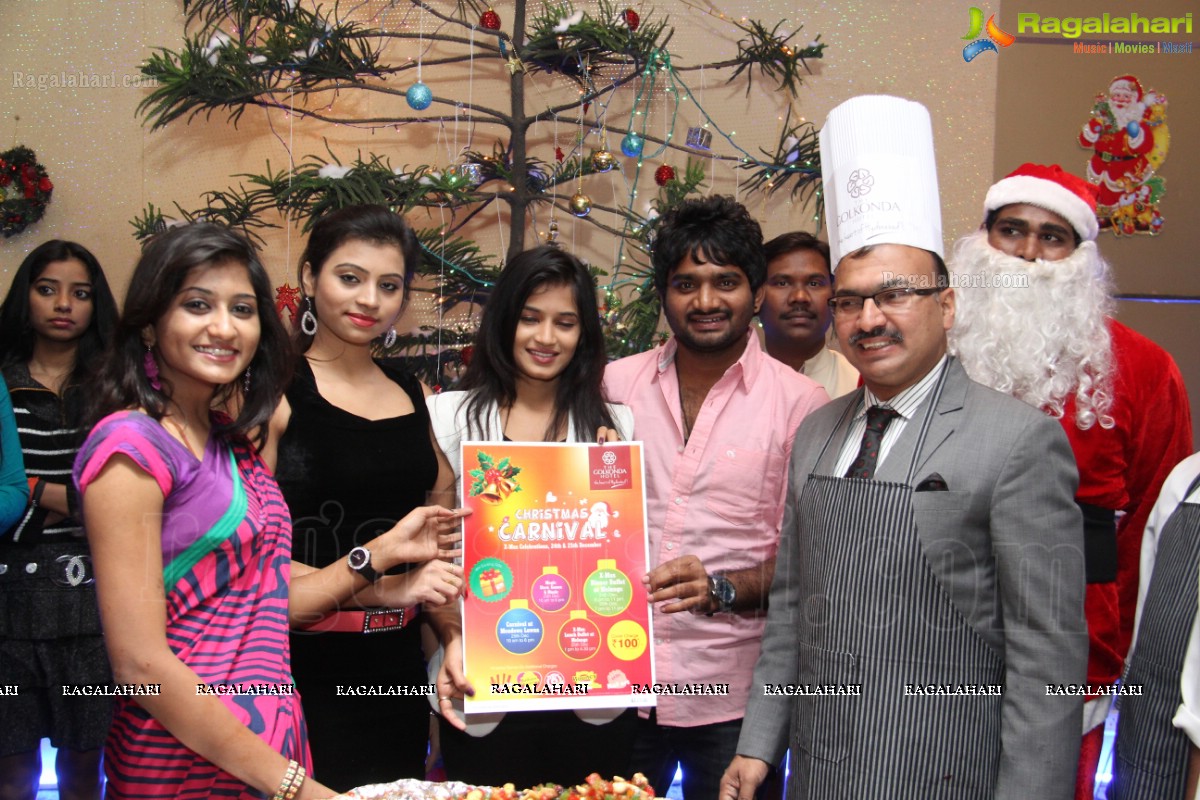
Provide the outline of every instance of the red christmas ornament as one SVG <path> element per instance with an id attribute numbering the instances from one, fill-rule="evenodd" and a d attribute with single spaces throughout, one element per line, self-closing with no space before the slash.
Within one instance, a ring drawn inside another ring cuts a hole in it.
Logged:
<path id="1" fill-rule="evenodd" d="M 285 311 L 289 314 L 290 322 L 294 325 L 298 316 L 298 306 L 301 295 L 301 290 L 297 287 L 292 287 L 289 283 L 285 282 L 285 284 L 276 288 L 276 294 L 275 305 L 281 320 Z"/>
<path id="2" fill-rule="evenodd" d="M 484 29 L 493 30 L 499 30 L 501 26 L 501 21 L 499 15 L 492 9 L 490 8 L 482 14 L 480 18 L 480 24 Z"/>
<path id="3" fill-rule="evenodd" d="M 654 175 L 655 181 L 660 187 L 665 185 L 676 177 L 675 169 L 668 165 L 662 165 L 656 169 Z"/>
<path id="4" fill-rule="evenodd" d="M 559 147 L 555 147 L 555 155 L 556 161 L 561 162 L 564 160 L 565 156 L 563 150 Z"/>
<path id="5" fill-rule="evenodd" d="M 635 32 L 640 24 L 640 16 L 632 8 L 628 8 L 622 12 L 622 15 L 631 32 Z"/>

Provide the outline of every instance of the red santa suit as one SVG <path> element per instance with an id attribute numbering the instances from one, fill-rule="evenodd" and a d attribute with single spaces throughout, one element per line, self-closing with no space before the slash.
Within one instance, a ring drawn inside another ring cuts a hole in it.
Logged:
<path id="1" fill-rule="evenodd" d="M 1097 423 L 1085 431 L 1077 427 L 1075 397 L 1068 397 L 1060 420 L 1073 448 L 1080 477 L 1077 497 L 1086 518 L 1097 522 L 1089 527 L 1087 565 L 1089 576 L 1085 604 L 1089 636 L 1088 684 L 1111 687 L 1121 676 L 1132 636 L 1137 600 L 1141 541 L 1148 516 L 1171 469 L 1193 450 L 1190 408 L 1182 376 L 1170 355 L 1150 340 L 1118 322 L 1107 319 L 1112 349 L 1112 404 L 1106 413 L 1115 423 L 1109 428 Z M 1031 204 L 1062 216 L 1084 241 L 1094 241 L 1099 231 L 1096 216 L 1098 187 L 1064 172 L 1058 165 L 1025 164 L 989 189 L 985 203 L 985 216 L 1012 204 Z M 1077 799 L 1092 798 L 1095 769 L 1102 743 L 1102 725 L 1110 707 L 1110 696 L 1090 696 L 1085 706 Z M 1151 133 L 1146 129 L 1143 139 L 1135 141 L 1122 132 L 1123 143 L 1105 143 L 1097 153 L 1119 152 L 1141 158 L 1151 147 Z M 1120 162 L 1128 169 L 1129 163 L 1097 158 L 1097 170 Z"/>
<path id="2" fill-rule="evenodd" d="M 1081 477 L 1077 501 L 1117 512 L 1116 581 L 1087 584 L 1086 607 L 1090 642 L 1088 680 L 1091 685 L 1110 685 L 1120 677 L 1131 638 L 1136 607 L 1141 540 L 1146 521 L 1170 469 L 1193 451 L 1190 409 L 1182 376 L 1170 355 L 1152 341 L 1114 320 L 1109 320 L 1115 367 L 1113 404 L 1110 413 L 1116 425 L 1106 429 L 1097 424 L 1085 431 L 1076 426 L 1074 398 L 1067 404 L 1061 421 L 1071 443 Z M 1089 702 L 1085 710 L 1085 730 L 1102 723 L 1108 707 L 1106 697 Z"/>

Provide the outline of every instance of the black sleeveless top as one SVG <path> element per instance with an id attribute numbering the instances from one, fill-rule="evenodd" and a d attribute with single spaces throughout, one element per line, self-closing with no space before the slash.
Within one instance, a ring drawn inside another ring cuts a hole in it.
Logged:
<path id="1" fill-rule="evenodd" d="M 317 568 L 342 560 L 354 546 L 366 544 L 424 501 L 437 480 L 438 466 L 431 438 L 429 416 L 419 381 L 387 364 L 377 362 L 386 375 L 406 391 L 415 413 L 372 422 L 336 407 L 320 396 L 309 362 L 302 357 L 286 395 L 292 409 L 289 424 L 279 443 L 277 479 L 293 516 L 293 558 Z M 367 634 L 346 632 L 312 633 L 294 629 L 290 638 L 293 676 L 307 719 L 315 776 L 342 791 L 356 785 L 423 776 L 428 743 L 428 705 L 425 696 L 347 697 L 339 695 L 340 685 L 427 685 L 418 624 L 409 624 L 404 629 Z M 410 565 L 400 565 L 389 572 L 403 572 Z"/>
<path id="2" fill-rule="evenodd" d="M 427 492 L 433 488 L 439 468 L 431 441 L 429 415 L 418 380 L 386 364 L 377 362 L 387 376 L 405 390 L 415 408 L 413 414 L 372 421 L 335 407 L 321 396 L 307 359 L 301 358 L 287 395 L 292 415 L 278 448 L 277 479 L 293 517 L 293 559 L 320 568 L 346 556 L 353 547 L 364 544 L 385 531 L 415 507 L 425 505 Z"/>

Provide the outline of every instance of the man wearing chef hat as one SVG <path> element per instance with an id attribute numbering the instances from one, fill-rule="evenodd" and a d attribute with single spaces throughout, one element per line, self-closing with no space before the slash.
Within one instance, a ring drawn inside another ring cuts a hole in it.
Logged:
<path id="1" fill-rule="evenodd" d="M 1081 514 L 1073 501 L 1077 478 L 1068 441 L 1057 423 L 1030 407 L 971 381 L 947 349 L 947 333 L 955 320 L 955 296 L 945 269 L 930 121 L 924 107 L 897 97 L 870 96 L 851 99 L 832 111 L 821 133 L 822 168 L 834 277 L 834 326 L 842 351 L 862 375 L 864 387 L 806 417 L 797 433 L 767 627 L 735 758 L 722 783 L 721 800 L 748 800 L 790 743 L 789 799 L 834 797 L 981 800 L 988 798 L 1070 799 L 1074 786 L 1086 654 Z"/>

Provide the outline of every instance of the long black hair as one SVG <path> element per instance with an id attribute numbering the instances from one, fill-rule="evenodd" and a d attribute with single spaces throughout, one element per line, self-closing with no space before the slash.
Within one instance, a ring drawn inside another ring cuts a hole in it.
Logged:
<path id="1" fill-rule="evenodd" d="M 117 306 L 101 266 L 95 256 L 86 248 L 78 243 L 62 240 L 48 240 L 31 251 L 16 270 L 8 293 L 0 309 L 0 369 L 15 364 L 27 364 L 32 357 L 37 336 L 30 324 L 30 290 L 49 264 L 74 258 L 84 264 L 92 289 L 92 314 L 90 323 L 78 339 L 74 364 L 65 387 L 81 386 L 97 366 L 107 344 L 111 340 L 118 316 Z"/>
<path id="2" fill-rule="evenodd" d="M 414 232 L 403 217 L 380 205 L 361 204 L 345 207 L 323 217 L 314 225 L 300 259 L 298 271 L 302 273 L 305 264 L 309 265 L 314 283 L 331 254 L 347 242 L 360 241 L 379 246 L 395 246 L 400 250 L 404 263 L 404 297 L 401 314 L 410 297 L 410 285 L 420 264 L 421 254 L 420 244 Z M 297 324 L 295 333 L 298 351 L 306 352 L 311 345 L 313 337 L 304 333 Z M 311 298 L 304 297 L 301 302 L 301 313 L 308 309 L 317 317 L 315 302 L 310 305 Z"/>
<path id="3" fill-rule="evenodd" d="M 292 360 L 288 336 L 275 310 L 270 281 L 253 245 L 243 236 L 215 223 L 197 223 L 173 228 L 149 240 L 134 271 L 119 322 L 96 383 L 90 422 L 94 423 L 107 414 L 124 409 L 140 407 L 158 421 L 166 414 L 168 395 L 152 387 L 145 371 L 144 329 L 154 326 L 168 311 L 192 269 L 232 264 L 244 264 L 254 291 L 260 325 L 260 341 L 249 367 L 251 375 L 249 391 L 240 378 L 220 389 L 213 403 L 223 404 L 237 396 L 238 417 L 229 424 L 217 427 L 220 434 L 249 437 L 254 434 L 260 445 L 266 440 L 267 424 L 291 378 Z"/>
<path id="4" fill-rule="evenodd" d="M 469 430 L 484 435 L 484 417 L 490 407 L 509 408 L 515 401 L 517 368 L 513 356 L 513 345 L 520 316 L 530 295 L 544 286 L 571 286 L 579 318 L 580 336 L 573 358 L 559 377 L 555 401 L 555 415 L 547 429 L 545 438 L 550 441 L 565 424 L 569 415 L 574 417 L 575 437 L 581 441 L 591 440 L 600 426 L 615 427 L 605 402 L 602 384 L 606 358 L 593 278 L 585 265 L 575 257 L 555 246 L 545 245 L 517 254 L 502 271 L 483 311 L 471 361 L 458 388 L 470 392 L 467 410 Z"/>

